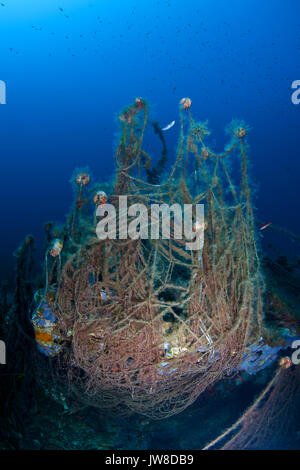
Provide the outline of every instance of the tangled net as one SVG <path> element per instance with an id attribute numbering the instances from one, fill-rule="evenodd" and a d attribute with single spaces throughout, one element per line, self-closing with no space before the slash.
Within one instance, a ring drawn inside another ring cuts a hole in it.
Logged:
<path id="1" fill-rule="evenodd" d="M 237 422 L 216 439 L 207 445 L 204 450 L 210 449 L 220 442 L 228 440 L 222 447 L 223 450 L 234 450 L 273 449 L 288 448 L 291 439 L 296 435 L 299 418 L 300 386 L 300 375 L 298 367 L 293 366 L 289 368 L 280 367 L 273 378 L 258 397 L 248 410 L 246 410 Z"/>
<path id="2" fill-rule="evenodd" d="M 206 123 L 196 122 L 192 117 L 189 101 L 180 106 L 180 135 L 175 162 L 169 173 L 160 184 L 152 184 L 145 178 L 151 159 L 142 146 L 149 112 L 147 103 L 139 98 L 120 115 L 121 133 L 116 153 L 116 180 L 110 200 L 119 218 L 124 216 L 118 205 L 118 196 L 127 196 L 130 204 L 141 203 L 150 209 L 152 204 L 204 204 L 205 218 L 204 248 L 188 251 L 185 246 L 189 238 L 176 239 L 174 219 L 171 223 L 170 238 L 164 238 L 160 225 L 158 239 L 120 239 L 118 226 L 116 239 L 98 240 L 95 230 L 98 219 L 83 211 L 86 201 L 83 195 L 85 188 L 81 184 L 76 206 L 65 230 L 61 267 L 57 266 L 58 258 L 53 258 L 49 267 L 45 298 L 51 311 L 57 318 L 56 332 L 62 348 L 59 354 L 52 359 L 58 378 L 67 380 L 71 389 L 82 402 L 104 409 L 117 411 L 118 415 L 135 412 L 154 418 L 164 418 L 179 412 L 191 404 L 206 388 L 238 368 L 246 348 L 260 337 L 261 329 L 263 284 L 256 246 L 254 225 L 247 171 L 247 159 L 246 128 L 243 123 L 234 122 L 229 126 L 230 142 L 223 153 L 217 154 L 204 143 L 209 133 Z M 239 161 L 233 172 L 233 159 Z M 195 233 L 197 222 L 193 213 Z"/>

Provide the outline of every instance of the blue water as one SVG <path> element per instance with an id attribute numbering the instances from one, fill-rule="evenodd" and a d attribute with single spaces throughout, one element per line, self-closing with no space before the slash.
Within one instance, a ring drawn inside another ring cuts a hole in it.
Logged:
<path id="1" fill-rule="evenodd" d="M 175 119 L 176 125 L 165 134 L 168 148 L 175 151 L 178 135 L 178 102 L 184 95 L 192 98 L 192 114 L 200 120 L 208 119 L 210 128 L 214 131 L 216 150 L 220 151 L 225 143 L 224 128 L 232 118 L 242 118 L 252 127 L 249 137 L 252 178 L 256 186 L 257 217 L 264 222 L 270 221 L 300 234 L 299 175 L 300 107 L 291 103 L 292 82 L 300 78 L 300 3 L 296 0 L 97 0 L 0 0 L 0 79 L 6 82 L 7 104 L 0 105 L 1 213 L 0 277 L 13 276 L 13 251 L 28 233 L 33 233 L 39 244 L 43 238 L 43 225 L 46 220 L 63 221 L 74 199 L 69 181 L 75 167 L 90 166 L 96 180 L 105 181 L 112 177 L 114 165 L 113 149 L 116 143 L 118 128 L 115 114 L 140 95 L 151 103 L 151 119 L 156 120 L 163 126 Z M 153 134 L 153 146 L 148 138 L 148 151 L 154 154 L 158 138 Z"/>

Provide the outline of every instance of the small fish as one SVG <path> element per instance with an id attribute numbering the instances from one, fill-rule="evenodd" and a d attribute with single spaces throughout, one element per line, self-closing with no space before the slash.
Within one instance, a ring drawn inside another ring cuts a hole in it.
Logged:
<path id="1" fill-rule="evenodd" d="M 162 131 L 164 131 L 168 130 L 172 127 L 174 126 L 175 122 L 175 120 L 173 121 L 163 128 L 162 127 Z"/>
<path id="2" fill-rule="evenodd" d="M 272 224 L 272 222 L 269 222 L 265 224 L 260 227 L 259 230 L 263 231 L 261 230 L 263 230 Z"/>

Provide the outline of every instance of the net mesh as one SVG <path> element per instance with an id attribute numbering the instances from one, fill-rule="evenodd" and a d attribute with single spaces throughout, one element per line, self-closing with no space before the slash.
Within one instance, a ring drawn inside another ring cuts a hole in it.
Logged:
<path id="1" fill-rule="evenodd" d="M 196 250 L 186 250 L 187 237 L 177 238 L 175 233 L 176 223 L 171 219 L 169 239 L 163 237 L 163 225 L 159 224 L 159 237 L 155 239 L 120 239 L 118 225 L 115 239 L 98 240 L 95 230 L 99 219 L 84 211 L 84 186 L 80 186 L 76 206 L 65 228 L 61 267 L 58 257 L 49 260 L 47 285 L 45 297 L 50 308 L 57 318 L 56 332 L 63 347 L 59 355 L 52 359 L 58 380 L 67 381 L 72 391 L 85 403 L 122 414 L 135 412 L 155 418 L 163 418 L 179 412 L 192 403 L 205 389 L 237 368 L 247 345 L 254 343 L 261 335 L 262 299 L 263 283 L 257 251 L 247 168 L 246 126 L 234 121 L 229 128 L 230 140 L 223 153 L 217 154 L 206 143 L 209 133 L 206 123 L 194 121 L 190 108 L 180 107 L 180 135 L 174 164 L 159 184 L 151 184 L 146 177 L 151 159 L 143 145 L 149 110 L 146 102 L 139 98 L 120 115 L 121 130 L 119 143 L 116 150 L 116 179 L 110 200 L 119 218 L 125 217 L 119 205 L 119 196 L 127 196 L 129 205 L 139 203 L 151 209 L 153 204 L 178 204 L 182 208 L 187 204 L 204 204 L 205 218 L 204 246 Z"/>

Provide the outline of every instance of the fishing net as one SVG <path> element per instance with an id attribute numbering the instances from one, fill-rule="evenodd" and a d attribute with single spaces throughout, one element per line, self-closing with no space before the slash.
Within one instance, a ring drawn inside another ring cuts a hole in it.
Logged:
<path id="1" fill-rule="evenodd" d="M 161 175 L 158 183 L 153 184 L 150 177 L 151 159 L 143 144 L 149 111 L 147 103 L 139 98 L 119 116 L 121 131 L 116 153 L 116 180 L 108 201 L 115 209 L 117 219 L 124 220 L 125 214 L 119 203 L 119 196 L 127 196 L 128 205 L 141 204 L 150 210 L 154 204 L 178 204 L 181 209 L 186 205 L 204 204 L 204 222 L 200 223 L 193 210 L 193 232 L 200 230 L 205 244 L 191 251 L 185 247 L 190 240 L 184 233 L 181 239 L 177 237 L 178 220 L 172 215 L 170 225 L 170 236 L 167 238 L 163 224 L 157 224 L 159 237 L 122 238 L 118 223 L 114 239 L 100 240 L 96 235 L 96 227 L 100 218 L 88 212 L 89 198 L 84 196 L 85 186 L 81 180 L 76 206 L 64 231 L 64 245 L 61 257 L 48 257 L 47 272 L 48 276 L 43 309 L 48 308 L 57 320 L 50 333 L 59 345 L 59 353 L 51 359 L 57 378 L 67 383 L 72 391 L 84 403 L 123 414 L 135 412 L 154 418 L 164 418 L 181 411 L 193 402 L 206 388 L 238 368 L 247 346 L 256 342 L 261 334 L 262 297 L 263 285 L 256 245 L 251 199 L 247 171 L 247 129 L 244 123 L 234 122 L 228 127 L 229 141 L 223 153 L 215 153 L 206 142 L 209 135 L 207 124 L 195 121 L 190 110 L 191 101 L 182 100 L 180 108 L 180 134 L 175 160 L 168 173 Z M 151 233 L 150 216 L 145 228 Z"/>
<path id="2" fill-rule="evenodd" d="M 300 377 L 299 368 L 294 366 L 287 368 L 281 366 L 273 378 L 257 398 L 250 408 L 246 410 L 237 422 L 216 439 L 206 446 L 205 450 L 213 447 L 224 440 L 222 450 L 284 449 L 288 449 L 291 441 L 295 441 L 298 426 L 299 418 L 300 386 Z"/>

